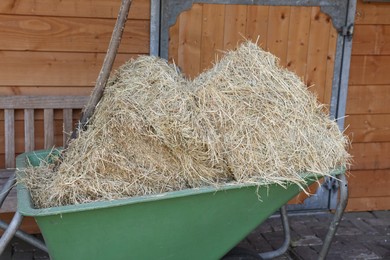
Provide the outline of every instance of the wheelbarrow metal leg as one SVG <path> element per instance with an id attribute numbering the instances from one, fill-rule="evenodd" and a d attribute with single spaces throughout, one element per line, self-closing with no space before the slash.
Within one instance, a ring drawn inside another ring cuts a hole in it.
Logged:
<path id="1" fill-rule="evenodd" d="M 16 230 L 15 234 L 14 235 L 24 241 L 41 250 L 48 253 L 48 250 L 44 242 L 37 238 L 21 230 Z M 5 222 L 1 220 L 0 221 L 0 228 L 4 230 L 7 230 L 9 227 L 9 225 Z"/>
<path id="2" fill-rule="evenodd" d="M 286 207 L 285 205 L 280 208 L 280 212 L 284 233 L 284 241 L 281 247 L 273 251 L 266 252 L 258 254 L 264 259 L 271 259 L 282 255 L 288 250 L 290 243 L 291 238 L 288 217 Z"/>
<path id="3" fill-rule="evenodd" d="M 318 260 L 324 260 L 327 255 L 330 248 L 331 243 L 334 237 L 342 217 L 347 204 L 348 196 L 348 184 L 346 179 L 345 174 L 343 174 L 338 176 L 341 182 L 340 189 L 340 200 L 337 206 L 334 217 L 329 227 L 329 229 L 324 241 L 323 246 L 320 252 Z"/>
<path id="4" fill-rule="evenodd" d="M 9 193 L 15 184 L 16 182 L 16 175 L 14 171 L 10 176 L 6 182 L 3 186 L 0 192 L 0 207 L 1 207 Z"/>
<path id="5" fill-rule="evenodd" d="M 4 232 L 0 240 L 0 255 L 3 253 L 6 247 L 15 234 L 19 227 L 20 227 L 23 217 L 19 212 L 15 212 L 15 214 L 11 222 L 8 227 Z"/>

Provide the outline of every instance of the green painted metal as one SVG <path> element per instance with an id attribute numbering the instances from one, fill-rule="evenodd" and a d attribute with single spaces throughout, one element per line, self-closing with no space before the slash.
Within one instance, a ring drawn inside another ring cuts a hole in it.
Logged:
<path id="1" fill-rule="evenodd" d="M 290 184 L 285 188 L 278 185 L 259 186 L 225 185 L 219 188 L 209 187 L 172 192 L 156 195 L 109 201 L 97 202 L 44 209 L 34 209 L 28 192 L 24 186 L 18 183 L 18 209 L 23 215 L 35 217 L 46 242 L 52 260 L 124 259 L 218 259 L 231 249 L 258 225 L 300 191 L 296 185 Z M 33 165 L 37 165 L 40 159 L 46 159 L 50 151 L 39 151 L 22 154 L 17 159 L 17 167 L 21 169 L 27 166 L 27 160 Z"/>

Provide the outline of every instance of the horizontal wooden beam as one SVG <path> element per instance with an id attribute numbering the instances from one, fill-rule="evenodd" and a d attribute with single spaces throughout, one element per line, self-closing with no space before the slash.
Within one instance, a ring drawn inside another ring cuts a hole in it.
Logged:
<path id="1" fill-rule="evenodd" d="M 87 102 L 89 98 L 88 96 L 0 96 L 0 108 L 3 109 L 59 109 L 70 108 L 72 109 L 77 108 L 83 108 Z"/>

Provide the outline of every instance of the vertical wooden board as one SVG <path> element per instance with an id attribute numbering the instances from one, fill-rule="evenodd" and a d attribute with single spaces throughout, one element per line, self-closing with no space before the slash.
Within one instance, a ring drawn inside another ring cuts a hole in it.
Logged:
<path id="1" fill-rule="evenodd" d="M 269 51 L 275 55 L 280 59 L 280 64 L 285 67 L 287 63 L 287 54 L 288 40 L 290 21 L 289 23 L 290 18 L 290 14 L 291 6 L 269 6 L 269 21 L 267 37 L 267 47 Z"/>
<path id="2" fill-rule="evenodd" d="M 170 27 L 169 32 L 169 36 L 168 55 L 168 60 L 169 62 L 174 64 L 178 64 L 178 60 L 179 42 L 179 33 L 180 19 L 180 15 L 177 19 L 176 23 L 172 26 Z"/>
<path id="3" fill-rule="evenodd" d="M 364 3 L 363 0 L 358 0 L 355 21 L 356 24 L 390 24 L 390 5 L 387 3 L 374 3 L 376 2 L 368 3 Z"/>
<path id="4" fill-rule="evenodd" d="M 320 102 L 324 101 L 325 86 L 326 80 L 327 59 L 329 46 L 329 37 L 331 25 L 331 21 L 329 17 L 325 14 L 321 12 L 320 8 L 313 6 L 311 16 L 311 22 L 309 40 L 308 54 L 307 65 L 306 77 L 305 78 L 308 86 L 314 85 L 311 90 L 316 93 Z"/>
<path id="5" fill-rule="evenodd" d="M 245 40 L 244 38 L 246 30 L 246 25 L 247 5 L 226 5 L 225 10 L 225 16 L 224 37 L 223 42 L 224 50 L 232 50 L 236 48 L 239 44 Z"/>
<path id="6" fill-rule="evenodd" d="M 188 77 L 192 78 L 198 75 L 200 71 L 200 51 L 202 28 L 202 4 L 194 4 L 190 10 L 182 13 L 180 19 L 179 35 L 178 60 L 178 64 L 183 71 Z"/>
<path id="7" fill-rule="evenodd" d="M 356 143 L 352 144 L 352 149 L 351 147 L 350 152 L 353 157 L 352 170 L 370 170 L 377 169 L 375 170 L 384 169 L 390 169 L 390 142 L 371 142 L 369 143 Z"/>
<path id="8" fill-rule="evenodd" d="M 380 56 L 378 55 L 372 56 L 352 56 L 351 61 L 350 74 L 349 83 L 352 85 L 370 85 L 381 84 L 390 84 L 390 75 L 389 71 L 390 63 L 390 56 L 384 55 Z"/>
<path id="9" fill-rule="evenodd" d="M 223 50 L 224 38 L 224 31 L 225 5 L 213 5 L 205 4 L 203 7 L 202 32 L 201 53 L 201 71 L 210 68 L 213 63 L 222 55 L 221 51 Z"/>
<path id="10" fill-rule="evenodd" d="M 347 127 L 345 133 L 351 138 L 352 142 L 390 142 L 390 114 L 371 114 L 367 115 L 351 115 L 346 118 L 345 124 Z"/>
<path id="11" fill-rule="evenodd" d="M 64 147 L 73 130 L 73 122 L 72 114 L 73 116 L 72 109 L 64 109 L 63 112 L 63 139 L 62 144 Z"/>
<path id="12" fill-rule="evenodd" d="M 25 109 L 24 112 L 24 132 L 25 146 L 25 150 L 26 152 L 33 151 L 34 149 L 34 110 L 32 109 Z"/>
<path id="13" fill-rule="evenodd" d="M 390 85 L 350 85 L 348 91 L 348 97 L 347 102 L 346 113 L 350 115 L 357 114 L 385 114 L 390 113 Z"/>
<path id="14" fill-rule="evenodd" d="M 4 111 L 5 123 L 5 132 L 4 136 L 5 140 L 5 168 L 14 168 L 15 166 L 15 129 L 14 110 L 12 109 L 5 109 Z"/>
<path id="15" fill-rule="evenodd" d="M 330 29 L 329 41 L 327 58 L 326 65 L 326 71 L 325 86 L 323 103 L 327 104 L 329 105 L 331 100 L 332 92 L 333 81 L 334 71 L 334 66 L 337 43 L 337 40 L 338 34 L 336 30 L 332 25 Z"/>
<path id="16" fill-rule="evenodd" d="M 390 25 L 356 25 L 354 29 L 353 41 L 352 50 L 352 55 L 390 55 Z"/>
<path id="17" fill-rule="evenodd" d="M 53 113 L 54 113 L 53 109 L 44 109 L 44 148 L 47 149 L 51 149 L 54 145 L 54 118 Z"/>
<path id="18" fill-rule="evenodd" d="M 247 7 L 247 16 L 246 31 L 246 35 L 245 33 L 246 38 L 252 41 L 258 41 L 258 45 L 264 49 L 267 49 L 267 37 L 268 33 L 269 13 L 269 6 L 263 6 L 251 5 Z"/>
<path id="19" fill-rule="evenodd" d="M 308 43 L 310 27 L 311 17 L 311 7 L 291 7 L 289 31 L 288 43 L 287 56 L 287 68 L 292 71 L 294 71 L 297 75 L 303 79 L 305 75 L 308 50 Z"/>

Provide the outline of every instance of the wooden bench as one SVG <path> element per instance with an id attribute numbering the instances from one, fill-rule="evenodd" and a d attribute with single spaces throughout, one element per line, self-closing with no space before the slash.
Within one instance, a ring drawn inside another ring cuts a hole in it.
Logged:
<path id="1" fill-rule="evenodd" d="M 3 136 L 0 136 L 0 141 L 4 147 L 4 168 L 0 170 L 0 185 L 2 185 L 15 170 L 15 158 L 17 154 L 32 151 L 38 149 L 49 149 L 55 146 L 62 146 L 66 141 L 74 126 L 74 122 L 75 118 L 74 113 L 75 111 L 79 112 L 87 102 L 89 97 L 83 96 L 0 96 L 0 115 L 3 114 L 4 131 Z M 15 212 L 16 208 L 16 193 L 14 188 L 1 207 L 0 212 Z M 35 128 L 36 122 L 36 114 L 43 118 L 43 133 L 37 132 Z M 39 134 L 43 134 L 43 142 L 36 147 L 36 142 L 35 137 Z M 55 122 L 62 119 L 62 129 L 55 128 Z M 24 130 L 21 132 L 19 121 L 22 121 Z M 62 134 L 62 138 L 55 138 L 58 134 Z M 24 139 L 24 144 L 17 146 Z M 55 113 L 57 114 L 59 118 L 55 119 Z M 17 119 L 15 115 L 19 115 Z"/>

